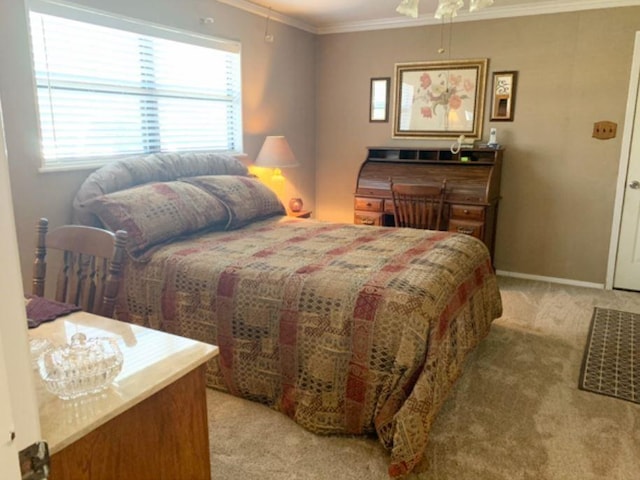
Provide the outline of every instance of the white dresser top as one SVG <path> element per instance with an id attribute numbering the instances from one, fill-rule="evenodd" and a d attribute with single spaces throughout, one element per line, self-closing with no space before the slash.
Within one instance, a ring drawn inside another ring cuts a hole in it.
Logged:
<path id="1" fill-rule="evenodd" d="M 118 415 L 162 389 L 218 354 L 218 348 L 208 344 L 134 325 L 82 312 L 77 312 L 29 330 L 29 338 L 46 338 L 56 346 L 67 344 L 72 335 L 78 332 L 84 333 L 89 337 L 105 336 L 115 338 L 123 354 L 123 368 L 110 387 L 100 393 L 81 397 L 71 400 L 62 400 L 47 391 L 37 371 L 33 369 L 39 406 L 42 437 L 48 443 L 50 454 L 54 454 Z"/>

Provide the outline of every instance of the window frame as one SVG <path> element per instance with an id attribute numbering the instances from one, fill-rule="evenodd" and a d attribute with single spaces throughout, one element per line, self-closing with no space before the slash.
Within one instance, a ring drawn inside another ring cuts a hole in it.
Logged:
<path id="1" fill-rule="evenodd" d="M 235 100 L 235 114 L 233 118 L 235 146 L 233 150 L 219 150 L 211 149 L 205 150 L 242 156 L 243 147 L 242 88 L 242 50 L 240 41 L 221 38 L 158 24 L 78 5 L 51 0 L 28 0 L 27 5 L 28 22 L 32 11 L 40 14 L 51 15 L 71 20 L 158 38 L 237 54 L 237 66 L 234 70 L 237 75 L 236 81 L 238 90 L 237 100 Z M 170 150 L 139 151 L 141 152 L 89 156 L 83 160 L 79 157 L 65 157 L 45 158 L 42 142 L 41 115 L 35 64 L 33 60 L 33 42 L 31 38 L 31 28 L 29 28 L 30 49 L 32 78 L 36 112 L 38 138 L 41 163 L 40 172 L 76 170 L 96 168 L 129 156 L 165 152 Z M 206 151 L 195 147 L 192 151 Z"/>

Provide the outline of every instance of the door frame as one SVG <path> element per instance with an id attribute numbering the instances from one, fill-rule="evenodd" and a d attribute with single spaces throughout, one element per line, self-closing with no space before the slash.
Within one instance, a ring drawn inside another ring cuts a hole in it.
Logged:
<path id="1" fill-rule="evenodd" d="M 4 234 L 0 242 L 0 263 L 4 266 L 0 273 L 0 296 L 4 317 L 0 323 L 0 341 L 2 345 L 0 353 L 3 357 L 0 367 L 5 368 L 6 375 L 0 386 L 9 396 L 9 404 L 3 401 L 0 405 L 3 410 L 2 414 L 5 419 L 10 415 L 9 419 L 12 423 L 11 431 L 15 433 L 15 439 L 9 440 L 10 434 L 8 430 L 0 431 L 0 443 L 3 447 L 2 462 L 9 461 L 5 455 L 15 453 L 15 466 L 19 466 L 18 452 L 41 440 L 41 433 L 35 384 L 29 349 L 26 312 L 17 238 L 16 233 L 8 161 L 2 117 L 2 109 L 0 104 L 0 227 Z"/>
<path id="2" fill-rule="evenodd" d="M 640 115 L 640 112 L 636 112 L 636 108 L 640 99 L 640 32 L 636 32 L 630 77 L 628 95 L 621 148 L 612 226 L 609 253 L 605 283 L 605 289 L 609 290 L 613 288 L 620 230 L 622 218 L 622 213 L 630 156 L 634 121 L 636 114 Z"/>

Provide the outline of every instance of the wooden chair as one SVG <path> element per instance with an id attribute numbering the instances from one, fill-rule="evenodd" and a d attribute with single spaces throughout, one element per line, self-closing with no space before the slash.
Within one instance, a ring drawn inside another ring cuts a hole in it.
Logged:
<path id="1" fill-rule="evenodd" d="M 45 281 L 47 265 L 46 257 L 49 250 L 53 249 L 64 252 L 60 257 L 61 266 L 57 276 L 55 300 L 80 306 L 85 311 L 107 317 L 113 317 L 120 281 L 122 265 L 124 258 L 127 233 L 121 230 L 114 233 L 98 228 L 76 225 L 65 225 L 48 232 L 48 220 L 42 217 L 37 223 L 37 239 L 33 269 L 32 294 L 43 297 L 45 293 Z"/>
<path id="2" fill-rule="evenodd" d="M 396 227 L 405 227 L 421 229 L 440 230 L 442 221 L 445 192 L 446 192 L 446 178 L 440 186 L 436 186 L 423 184 L 403 184 L 395 183 L 390 178 L 390 189 L 392 194 L 393 208 Z"/>

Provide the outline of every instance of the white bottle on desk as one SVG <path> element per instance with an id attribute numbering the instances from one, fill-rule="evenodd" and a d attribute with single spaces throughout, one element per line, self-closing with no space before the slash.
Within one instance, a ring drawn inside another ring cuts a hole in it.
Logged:
<path id="1" fill-rule="evenodd" d="M 496 147 L 498 145 L 497 142 L 497 132 L 496 128 L 491 128 L 490 131 L 490 135 L 489 139 L 488 146 L 492 147 Z"/>

